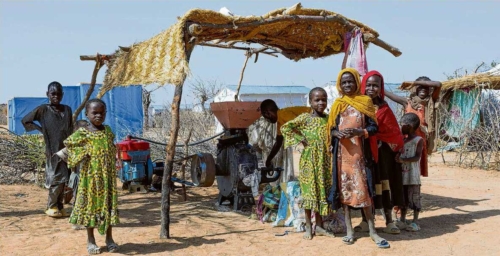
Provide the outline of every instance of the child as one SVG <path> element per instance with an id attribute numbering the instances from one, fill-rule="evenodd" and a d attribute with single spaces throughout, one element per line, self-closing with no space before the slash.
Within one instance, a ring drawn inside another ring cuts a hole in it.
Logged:
<path id="1" fill-rule="evenodd" d="M 402 127 L 401 128 L 404 135 L 406 136 L 403 151 L 397 158 L 398 162 L 402 163 L 403 173 L 403 184 L 405 201 L 405 205 L 401 210 L 401 222 L 406 224 L 406 213 L 408 208 L 412 209 L 414 213 L 414 217 L 412 223 L 405 230 L 417 232 L 420 228 L 417 222 L 419 213 L 421 209 L 420 197 L 420 189 L 421 185 L 420 178 L 420 164 L 421 154 L 424 154 L 423 150 L 424 146 L 424 139 L 416 134 L 416 132 L 420 125 L 419 117 L 413 113 L 407 113 L 402 118 L 400 122 Z"/>
<path id="2" fill-rule="evenodd" d="M 376 134 L 378 130 L 375 106 L 374 106 L 371 98 L 360 93 L 360 80 L 358 71 L 349 67 L 340 71 L 337 80 L 337 89 L 341 97 L 336 99 L 332 106 L 329 116 L 327 130 L 331 137 L 328 142 L 332 150 L 332 187 L 328 199 L 332 204 L 333 210 L 337 210 L 342 206 L 344 210 L 347 234 L 342 240 L 346 244 L 353 244 L 355 240 L 350 214 L 350 208 L 362 208 L 367 220 L 371 238 L 379 248 L 390 248 L 389 243 L 378 235 L 375 229 L 372 208 L 373 189 L 372 184 L 372 171 L 373 165 L 370 146 L 368 138 Z"/>
<path id="3" fill-rule="evenodd" d="M 270 167 L 273 159 L 280 150 L 283 143 L 283 138 L 281 130 L 282 125 L 287 122 L 295 118 L 304 113 L 310 113 L 310 108 L 301 106 L 284 108 L 280 110 L 274 100 L 267 99 L 262 102 L 260 106 L 261 114 L 265 119 L 272 123 L 277 123 L 277 130 L 275 142 L 269 155 L 267 158 L 265 163 L 267 167 Z"/>
<path id="4" fill-rule="evenodd" d="M 420 126 L 416 132 L 416 134 L 424 139 L 423 145 L 424 149 L 424 154 L 423 154 L 420 162 L 421 166 L 420 168 L 422 176 L 427 177 L 428 175 L 428 170 L 427 155 L 430 155 L 434 151 L 435 128 L 436 123 L 435 118 L 435 110 L 437 102 L 438 101 L 441 88 L 441 83 L 437 81 L 432 81 L 427 77 L 423 76 L 418 78 L 413 84 L 409 98 L 407 99 L 389 92 L 385 92 L 389 98 L 405 107 L 405 113 L 415 113 L 420 119 Z"/>
<path id="5" fill-rule="evenodd" d="M 363 78 L 361 92 L 371 98 L 377 110 L 376 114 L 378 125 L 378 131 L 376 135 L 370 137 L 370 144 L 373 157 L 376 162 L 373 178 L 375 185 L 375 196 L 374 201 L 375 209 L 384 209 L 386 224 L 385 233 L 395 234 L 399 234 L 400 230 L 393 221 L 392 216 L 392 210 L 393 206 L 403 206 L 404 202 L 403 195 L 402 175 L 401 164 L 395 161 L 397 154 L 404 145 L 404 139 L 398 122 L 394 114 L 385 100 L 385 93 L 383 76 L 378 71 L 369 71 Z M 355 227 L 355 231 L 368 231 L 368 224 L 363 213 L 363 221 L 359 226 Z"/>
<path id="6" fill-rule="evenodd" d="M 45 187 L 49 190 L 47 208 L 45 212 L 48 216 L 56 218 L 70 216 L 63 208 L 63 202 L 65 186 L 69 178 L 69 171 L 66 162 L 62 161 L 55 153 L 64 148 L 63 142 L 71 133 L 73 129 L 72 124 L 72 111 L 70 107 L 66 105 L 60 104 L 64 94 L 63 89 L 61 84 L 57 82 L 53 82 L 48 85 L 46 94 L 49 100 L 49 104 L 44 104 L 38 107 L 23 118 L 22 122 L 27 132 L 37 130 L 43 134 L 45 145 L 46 164 L 45 175 Z M 36 120 L 39 124 L 35 123 Z"/>
<path id="7" fill-rule="evenodd" d="M 76 197 L 78 189 L 79 179 L 80 167 L 79 165 L 73 168 L 69 179 L 68 185 L 72 190 L 73 194 L 73 198 L 75 198 L 75 203 L 76 201 Z M 84 128 L 88 126 L 90 124 L 85 120 L 79 120 L 75 123 L 74 132 L 75 132 L 80 128 Z M 73 225 L 73 229 L 77 230 L 81 230 L 86 228 L 83 226 L 77 225 Z"/>
<path id="8" fill-rule="evenodd" d="M 325 143 L 327 136 L 326 132 L 327 117 L 324 113 L 327 103 L 327 93 L 323 88 L 317 87 L 310 91 L 309 96 L 309 101 L 312 109 L 312 113 L 303 113 L 296 118 L 286 123 L 281 127 L 281 131 L 285 139 L 285 147 L 300 143 L 304 144 L 304 149 L 301 155 L 299 166 L 300 171 L 299 178 L 301 193 L 303 199 L 300 206 L 305 210 L 306 225 L 304 239 L 311 240 L 313 235 L 312 232 L 311 213 L 314 212 L 316 223 L 315 235 L 320 236 L 327 236 L 334 237 L 332 233 L 327 232 L 323 226 L 322 216 L 328 215 L 329 206 L 327 200 L 327 194 L 331 187 L 330 159 L 328 156 L 328 149 Z"/>
<path id="9" fill-rule="evenodd" d="M 81 163 L 80 178 L 75 204 L 70 219 L 70 223 L 87 227 L 88 242 L 87 249 L 89 254 L 100 254 L 100 247 L 96 245 L 94 234 L 94 228 L 98 227 L 98 232 L 102 235 L 106 234 L 106 245 L 109 252 L 115 252 L 118 248 L 112 237 L 112 226 L 119 223 L 118 211 L 117 206 L 118 202 L 117 198 L 115 165 L 116 159 L 116 149 L 113 141 L 114 135 L 109 126 L 103 125 L 106 115 L 106 105 L 101 99 L 92 99 L 87 102 L 85 108 L 85 113 L 90 124 L 84 128 L 80 128 L 68 138 L 65 142 L 68 152 L 68 166 L 75 167 Z"/>

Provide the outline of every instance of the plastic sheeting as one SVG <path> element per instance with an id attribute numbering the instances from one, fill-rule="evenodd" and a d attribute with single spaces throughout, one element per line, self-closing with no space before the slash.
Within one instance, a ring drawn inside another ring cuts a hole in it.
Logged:
<path id="1" fill-rule="evenodd" d="M 480 98 L 480 89 L 475 89 L 467 92 L 460 90 L 454 91 L 450 104 L 450 108 L 449 112 L 452 116 L 447 121 L 445 130 L 448 135 L 454 138 L 458 138 L 462 137 L 465 131 L 474 129 L 479 123 L 480 119 L 480 111 L 479 107 L 476 103 Z"/>
<path id="2" fill-rule="evenodd" d="M 110 126 L 115 135 L 115 141 L 121 141 L 126 135 L 131 134 L 138 136 L 142 135 L 143 123 L 142 90 L 142 86 L 138 86 L 120 87 L 116 87 L 106 93 L 101 99 L 107 104 L 107 115 L 105 124 Z M 30 98 L 16 97 L 8 101 L 9 129 L 18 135 L 27 134 L 21 122 L 23 117 L 39 105 L 48 103 L 47 97 L 39 98 Z M 74 112 L 81 103 L 87 92 L 90 86 L 89 84 L 82 84 L 78 86 L 63 86 L 64 96 L 61 103 L 70 106 Z M 97 83 L 90 98 L 95 98 L 100 89 L 101 85 Z M 87 120 L 85 116 L 85 110 L 82 110 L 78 119 L 82 119 Z M 34 134 L 39 133 L 37 130 L 28 134 Z"/>

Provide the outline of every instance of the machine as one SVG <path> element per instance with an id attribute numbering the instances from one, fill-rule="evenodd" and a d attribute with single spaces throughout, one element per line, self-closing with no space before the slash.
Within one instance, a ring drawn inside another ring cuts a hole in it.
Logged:
<path id="1" fill-rule="evenodd" d="M 276 181 L 279 177 L 282 170 L 281 168 L 267 168 L 262 164 L 259 166 L 257 155 L 253 149 L 248 143 L 248 136 L 246 132 L 247 127 L 260 117 L 260 112 L 259 110 L 260 102 L 219 102 L 215 103 L 211 103 L 211 110 L 225 129 L 225 133 L 218 140 L 216 162 L 210 154 L 199 154 L 193 158 L 191 165 L 191 175 L 194 183 L 200 186 L 211 186 L 213 182 L 213 175 L 215 175 L 219 192 L 218 199 L 219 205 L 228 200 L 233 206 L 234 210 L 240 210 L 246 206 L 251 206 L 255 205 L 251 185 L 248 179 L 254 178 L 254 184 L 265 183 Z"/>
<path id="2" fill-rule="evenodd" d="M 131 192 L 147 192 L 144 186 L 151 184 L 154 166 L 150 158 L 150 147 L 149 143 L 144 141 L 133 139 L 128 135 L 125 140 L 117 143 L 118 153 L 117 166 L 119 169 L 118 175 L 122 183 L 122 188 L 127 189 Z"/>

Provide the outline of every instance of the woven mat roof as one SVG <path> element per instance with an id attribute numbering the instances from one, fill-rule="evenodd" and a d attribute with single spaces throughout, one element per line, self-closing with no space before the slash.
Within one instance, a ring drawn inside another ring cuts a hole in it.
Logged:
<path id="1" fill-rule="evenodd" d="M 261 16 L 249 16 L 245 17 L 224 15 L 216 11 L 196 9 L 190 10 L 182 17 L 178 18 L 178 22 L 166 30 L 148 40 L 132 45 L 128 50 L 117 50 L 108 64 L 108 68 L 100 95 L 115 86 L 125 86 L 135 84 L 147 84 L 156 83 L 162 85 L 167 84 L 182 85 L 189 72 L 188 60 L 194 45 L 208 42 L 229 47 L 235 43 L 257 43 L 271 48 L 288 58 L 296 61 L 306 58 L 320 58 L 343 52 L 343 45 L 344 35 L 355 28 L 359 28 L 365 36 L 365 44 L 378 39 L 379 34 L 373 29 L 364 24 L 330 11 L 317 9 L 304 9 L 300 3 L 288 8 L 284 8 L 273 11 Z M 399 56 L 400 52 L 395 48 L 380 46 L 389 51 L 392 49 L 395 56 Z"/>
<path id="2" fill-rule="evenodd" d="M 442 82 L 442 91 L 451 90 L 455 90 L 469 88 L 481 87 L 487 89 L 491 89 L 500 90 L 500 75 L 496 75 L 489 73 L 482 73 L 480 74 L 475 74 L 462 77 Z"/>

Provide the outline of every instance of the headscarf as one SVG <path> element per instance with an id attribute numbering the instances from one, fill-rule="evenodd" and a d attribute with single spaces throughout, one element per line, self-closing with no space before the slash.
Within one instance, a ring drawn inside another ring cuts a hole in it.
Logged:
<path id="1" fill-rule="evenodd" d="M 373 157 L 376 162 L 378 162 L 378 149 L 377 140 L 379 140 L 388 143 L 392 150 L 395 152 L 399 151 L 404 145 L 404 139 L 398 123 L 396 118 L 394 114 L 390 108 L 388 104 L 384 104 L 379 107 L 376 113 L 377 120 L 379 128 L 376 135 L 370 137 L 370 143 Z M 363 78 L 361 87 L 361 91 L 364 95 L 366 88 L 366 84 L 369 77 L 376 75 L 381 78 L 381 84 L 379 96 L 382 101 L 385 97 L 384 81 L 383 76 L 377 71 L 369 71 Z"/>
<path id="2" fill-rule="evenodd" d="M 361 89 L 360 77 L 358 71 L 352 68 L 345 68 L 339 72 L 336 83 L 336 87 L 339 93 L 340 97 L 335 100 L 332 106 L 330 111 L 329 116 L 327 127 L 327 134 L 328 144 L 331 145 L 331 137 L 330 133 L 332 128 L 337 126 L 336 121 L 337 116 L 342 113 L 346 110 L 348 106 L 351 106 L 363 114 L 367 116 L 376 122 L 377 122 L 376 114 L 376 110 L 371 98 L 367 96 L 360 93 Z M 356 90 L 354 94 L 350 96 L 346 95 L 342 95 L 341 84 L 341 76 L 346 73 L 351 73 L 355 79 L 356 85 Z"/>

